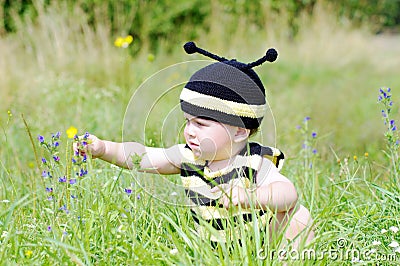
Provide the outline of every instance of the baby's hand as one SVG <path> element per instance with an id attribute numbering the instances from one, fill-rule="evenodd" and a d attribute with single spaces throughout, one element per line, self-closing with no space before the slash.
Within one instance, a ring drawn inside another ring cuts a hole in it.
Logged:
<path id="1" fill-rule="evenodd" d="M 92 156 L 92 158 L 98 158 L 103 156 L 105 152 L 106 147 L 104 141 L 93 135 L 88 134 L 88 136 L 84 136 L 88 139 L 84 145 L 78 143 L 74 143 L 74 151 L 79 152 L 80 155 L 88 155 L 88 154 Z M 81 138 L 83 137 L 78 137 Z"/>
<path id="2" fill-rule="evenodd" d="M 243 186 L 237 182 L 230 182 L 230 183 L 217 186 L 211 189 L 212 194 L 213 193 L 222 192 L 222 196 L 219 200 L 220 204 L 227 209 L 233 206 L 239 206 L 239 205 L 244 208 L 248 208 L 252 204 L 250 204 L 252 193 L 247 189 Z"/>

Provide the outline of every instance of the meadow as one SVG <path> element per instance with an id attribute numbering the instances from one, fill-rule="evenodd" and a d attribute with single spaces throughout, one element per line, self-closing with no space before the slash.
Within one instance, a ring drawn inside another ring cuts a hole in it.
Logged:
<path id="1" fill-rule="evenodd" d="M 289 265 L 392 265 L 400 260 L 399 204 L 400 200 L 398 141 L 398 105 L 400 101 L 400 80 L 399 73 L 400 35 L 373 35 L 365 28 L 338 21 L 321 7 L 313 17 L 304 17 L 298 35 L 294 38 L 287 36 L 287 26 L 276 17 L 262 30 L 246 27 L 246 21 L 233 32 L 226 33 L 223 24 L 217 18 L 207 33 L 202 34 L 195 40 L 198 45 L 225 57 L 249 62 L 261 57 L 268 47 L 275 47 L 279 53 L 278 61 L 255 68 L 266 86 L 270 109 L 255 140 L 282 150 L 286 156 L 283 173 L 293 181 L 298 189 L 299 201 L 310 209 L 314 218 L 316 237 L 310 246 L 302 246 L 299 253 L 278 253 L 284 242 L 280 236 L 262 245 L 268 234 L 253 228 L 248 239 L 240 245 L 234 239 L 232 245 L 222 245 L 216 250 L 195 235 L 189 209 L 181 206 L 183 193 L 179 186 L 177 176 L 165 177 L 124 170 L 103 162 L 75 155 L 71 149 L 75 134 L 82 135 L 88 132 L 110 141 L 132 140 L 156 146 L 180 142 L 183 118 L 179 110 L 178 93 L 192 72 L 211 61 L 201 56 L 186 54 L 181 47 L 188 39 L 182 40 L 171 50 L 162 42 L 156 52 L 145 46 L 133 57 L 129 50 L 138 48 L 134 38 L 127 48 L 117 47 L 115 39 L 128 33 L 112 34 L 109 25 L 98 22 L 94 31 L 81 9 L 77 8 L 72 15 L 58 5 L 39 12 L 36 22 L 17 20 L 17 32 L 0 37 L 0 183 L 0 265 L 280 265 L 286 260 Z M 212 16 L 225 19 L 220 13 Z"/>

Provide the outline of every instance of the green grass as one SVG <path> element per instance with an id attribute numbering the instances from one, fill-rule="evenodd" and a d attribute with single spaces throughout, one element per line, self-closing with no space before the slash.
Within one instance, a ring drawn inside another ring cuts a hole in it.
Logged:
<path id="1" fill-rule="evenodd" d="M 73 17 L 57 8 L 40 14 L 38 23 L 20 23 L 17 33 L 0 38 L 0 124 L 1 128 L 0 141 L 0 260 L 3 265 L 75 265 L 146 265 L 233 264 L 266 265 L 282 263 L 275 258 L 262 258 L 260 248 L 269 256 L 271 250 L 279 250 L 282 241 L 279 237 L 262 247 L 258 242 L 268 235 L 251 232 L 254 240 L 248 238 L 242 247 L 234 241 L 232 249 L 223 244 L 216 250 L 196 237 L 188 209 L 164 201 L 181 202 L 183 192 L 174 190 L 177 176 L 163 178 L 153 175 L 123 171 L 99 160 L 88 161 L 89 173 L 74 185 L 69 186 L 41 177 L 42 165 L 39 158 L 49 155 L 38 145 L 37 136 L 42 134 L 48 140 L 53 132 L 62 131 L 62 144 L 59 150 L 62 164 L 56 169 L 61 177 L 66 170 L 68 163 L 66 129 L 72 125 L 78 128 L 80 133 L 89 132 L 110 140 L 136 140 L 152 145 L 169 145 L 178 141 L 183 119 L 177 108 L 179 86 L 201 62 L 170 66 L 184 61 L 205 58 L 184 54 L 180 43 L 169 53 L 160 50 L 153 61 L 148 59 L 149 51 L 144 50 L 135 58 L 130 57 L 128 51 L 112 47 L 114 39 L 106 25 L 99 24 L 94 32 L 78 9 Z M 394 105 L 391 118 L 397 120 L 400 87 L 397 36 L 371 36 L 365 30 L 337 24 L 323 9 L 313 18 L 304 20 L 299 36 L 292 40 L 285 37 L 285 28 L 278 20 L 264 31 L 247 30 L 239 26 L 237 35 L 224 35 L 223 23 L 213 23 L 209 34 L 202 35 L 196 41 L 200 46 L 227 57 L 235 57 L 239 60 L 251 61 L 261 56 L 267 47 L 276 47 L 280 54 L 277 63 L 264 65 L 256 69 L 265 83 L 272 112 L 266 116 L 262 130 L 255 138 L 267 145 L 275 145 L 285 153 L 287 158 L 283 171 L 297 186 L 301 202 L 310 209 L 316 224 L 316 238 L 311 247 L 321 255 L 317 260 L 296 261 L 300 265 L 350 264 L 354 255 L 345 253 L 375 249 L 377 256 L 358 264 L 379 263 L 388 264 L 393 255 L 399 256 L 390 245 L 394 239 L 400 243 L 400 235 L 388 230 L 392 226 L 400 227 L 397 147 L 388 145 L 388 133 L 381 117 L 382 105 L 376 103 L 380 87 L 391 87 Z M 166 88 L 172 88 L 171 92 L 159 100 L 150 114 L 144 131 L 143 108 L 148 108 Z M 48 201 L 47 182 L 52 182 L 55 201 Z M 129 103 L 137 87 L 142 94 Z M 344 239 L 347 245 L 339 250 L 337 244 Z M 33 138 L 31 142 L 22 114 Z M 312 117 L 307 123 L 302 122 L 306 116 Z M 59 209 L 66 203 L 68 212 Z M 313 131 L 318 132 L 315 139 L 310 136 Z M 132 189 L 132 195 L 125 192 L 126 188 Z M 373 241 L 380 241 L 380 245 L 372 246 Z M 306 142 L 310 149 L 301 147 Z"/>

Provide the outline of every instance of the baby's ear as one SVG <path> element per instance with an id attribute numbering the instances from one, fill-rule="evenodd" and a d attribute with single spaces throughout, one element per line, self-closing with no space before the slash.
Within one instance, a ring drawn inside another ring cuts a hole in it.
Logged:
<path id="1" fill-rule="evenodd" d="M 236 133 L 234 137 L 234 142 L 241 142 L 247 140 L 248 136 L 249 138 L 250 130 L 245 128 L 239 127 L 237 127 Z"/>

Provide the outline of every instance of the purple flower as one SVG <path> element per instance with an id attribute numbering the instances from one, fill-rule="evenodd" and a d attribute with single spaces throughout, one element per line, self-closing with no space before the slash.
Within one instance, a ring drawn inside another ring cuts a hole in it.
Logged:
<path id="1" fill-rule="evenodd" d="M 43 164 L 46 164 L 47 162 L 48 161 L 44 158 L 41 159 Z"/>
<path id="2" fill-rule="evenodd" d="M 87 132 L 86 132 L 83 137 L 85 140 L 89 137 L 89 133 Z"/>
<path id="3" fill-rule="evenodd" d="M 57 141 L 53 143 L 54 148 L 55 147 L 58 147 L 59 146 L 59 142 Z"/>
<path id="4" fill-rule="evenodd" d="M 48 226 L 47 228 L 47 232 L 48 230 L 49 232 L 52 230 L 51 226 Z"/>
<path id="5" fill-rule="evenodd" d="M 47 187 L 46 188 L 46 192 L 51 193 L 53 192 L 53 188 L 49 187 L 51 188 Z"/>
<path id="6" fill-rule="evenodd" d="M 48 177 L 48 172 L 45 170 L 43 170 L 42 175 L 42 177 Z"/>
<path id="7" fill-rule="evenodd" d="M 126 188 L 123 190 L 129 195 L 133 194 L 132 193 L 132 189 Z"/>
<path id="8" fill-rule="evenodd" d="M 52 201 L 53 199 L 52 195 L 51 197 L 50 195 L 47 199 L 48 201 Z"/>
<path id="9" fill-rule="evenodd" d="M 312 132 L 311 136 L 313 137 L 311 138 L 316 138 L 317 134 L 316 132 Z"/>
<path id="10" fill-rule="evenodd" d="M 53 158 L 55 162 L 59 162 L 60 160 L 59 156 L 55 156 L 54 154 Z"/>
<path id="11" fill-rule="evenodd" d="M 75 184 L 76 183 L 76 179 L 70 179 L 69 182 L 71 185 Z"/>
<path id="12" fill-rule="evenodd" d="M 59 182 L 64 183 L 66 182 L 67 178 L 64 176 L 59 178 Z"/>
<path id="13" fill-rule="evenodd" d="M 83 156 L 82 162 L 86 162 L 87 160 L 87 155 L 86 154 L 84 155 Z"/>
<path id="14" fill-rule="evenodd" d="M 304 118 L 304 122 L 309 121 L 311 118 L 308 116 Z"/>
<path id="15" fill-rule="evenodd" d="M 80 171 L 79 176 L 83 177 L 83 176 L 87 175 L 88 171 L 84 169 L 80 169 Z"/>
<path id="16" fill-rule="evenodd" d="M 138 194 L 137 197 L 138 200 L 142 199 L 141 198 L 140 194 Z"/>
<path id="17" fill-rule="evenodd" d="M 39 142 L 42 143 L 44 142 L 44 137 L 40 135 L 38 137 Z"/>
<path id="18" fill-rule="evenodd" d="M 73 157 L 71 160 L 73 164 L 76 164 L 77 162 Z"/>
<path id="19" fill-rule="evenodd" d="M 317 154 L 317 149 L 313 149 L 312 152 L 313 154 Z"/>

